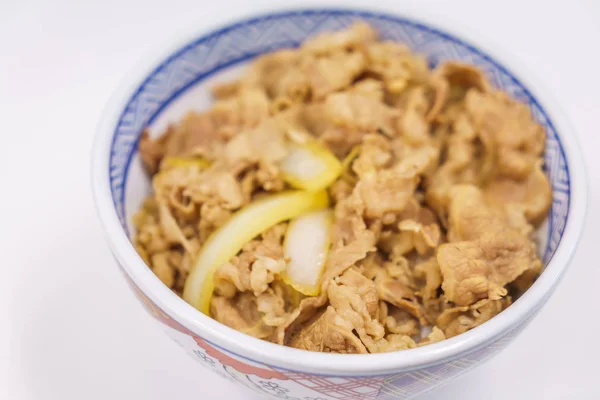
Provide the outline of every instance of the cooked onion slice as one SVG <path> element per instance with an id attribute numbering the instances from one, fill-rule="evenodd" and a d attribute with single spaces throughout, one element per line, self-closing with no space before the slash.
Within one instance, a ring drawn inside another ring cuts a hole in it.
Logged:
<path id="1" fill-rule="evenodd" d="M 342 167 L 340 161 L 327 149 L 313 140 L 303 144 L 294 144 L 286 158 L 282 162 L 280 167 L 284 178 L 290 185 L 297 188 L 311 191 L 315 191 L 323 189 L 330 185 L 340 174 Z"/>
<path id="2" fill-rule="evenodd" d="M 321 277 L 330 245 L 330 233 L 333 220 L 333 213 L 329 209 L 316 211 L 300 216 L 289 224 L 287 231 L 284 246 L 284 252 L 287 262 L 287 266 L 282 278 L 286 283 L 305 295 L 314 296 L 319 294 Z"/>
<path id="3" fill-rule="evenodd" d="M 216 268 L 228 261 L 239 252 L 244 245 L 258 235 L 275 225 L 284 221 L 312 211 L 328 207 L 328 196 L 326 192 L 288 191 L 266 197 L 251 203 L 237 212 L 221 227 L 210 236 L 204 244 L 186 282 L 183 295 L 184 300 L 205 314 L 209 315 L 209 307 L 214 288 L 213 274 Z"/>

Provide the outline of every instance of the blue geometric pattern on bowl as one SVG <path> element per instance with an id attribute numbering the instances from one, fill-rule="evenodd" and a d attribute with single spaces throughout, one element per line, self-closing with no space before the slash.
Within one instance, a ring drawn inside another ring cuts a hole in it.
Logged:
<path id="1" fill-rule="evenodd" d="M 568 217 L 570 192 L 569 173 L 562 146 L 550 120 L 536 100 L 518 80 L 504 67 L 496 62 L 489 56 L 459 39 L 412 20 L 369 12 L 341 10 L 304 10 L 264 16 L 238 23 L 197 39 L 174 53 L 157 67 L 140 86 L 129 101 L 115 129 L 110 158 L 110 179 L 112 198 L 122 225 L 126 230 L 124 197 L 129 167 L 137 146 L 137 142 L 143 128 L 148 125 L 173 101 L 192 86 L 220 70 L 248 60 L 258 55 L 287 47 L 296 47 L 307 38 L 320 32 L 343 29 L 359 18 L 377 28 L 383 38 L 407 43 L 414 51 L 427 55 L 432 66 L 443 60 L 458 60 L 472 64 L 484 70 L 492 83 L 520 101 L 530 106 L 533 116 L 546 130 L 547 138 L 545 158 L 545 167 L 553 188 L 553 201 L 548 222 L 548 242 L 543 254 L 544 263 L 548 262 L 558 246 Z"/>

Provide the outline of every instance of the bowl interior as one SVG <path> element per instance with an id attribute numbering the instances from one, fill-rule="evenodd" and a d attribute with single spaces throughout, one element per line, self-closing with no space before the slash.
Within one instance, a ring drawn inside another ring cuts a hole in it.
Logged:
<path id="1" fill-rule="evenodd" d="M 295 47 L 309 37 L 321 32 L 343 29 L 359 18 L 375 26 L 383 38 L 407 43 L 414 51 L 427 55 L 431 67 L 444 60 L 456 60 L 473 64 L 485 72 L 492 84 L 529 106 L 535 119 L 545 128 L 547 136 L 545 159 L 545 170 L 553 187 L 553 201 L 549 218 L 538 231 L 539 251 L 545 265 L 550 261 L 561 240 L 569 213 L 570 181 L 564 149 L 546 112 L 523 84 L 502 65 L 480 50 L 457 38 L 412 20 L 374 13 L 342 10 L 305 10 L 265 16 L 237 23 L 193 40 L 169 56 L 149 74 L 131 97 L 114 130 L 110 158 L 110 182 L 112 199 L 123 229 L 131 234 L 131 217 L 150 190 L 150 182 L 143 172 L 137 150 L 137 142 L 143 128 L 149 126 L 152 135 L 159 135 L 169 123 L 176 122 L 186 111 L 207 109 L 211 102 L 209 88 L 217 82 L 230 80 L 239 74 L 242 67 L 258 55 L 283 48 Z"/>

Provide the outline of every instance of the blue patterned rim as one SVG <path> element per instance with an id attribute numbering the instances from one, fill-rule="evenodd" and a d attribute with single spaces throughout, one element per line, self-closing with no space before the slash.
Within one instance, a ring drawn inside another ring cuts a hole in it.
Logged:
<path id="1" fill-rule="evenodd" d="M 371 12 L 344 10 L 302 10 L 268 15 L 251 19 L 231 25 L 195 40 L 175 52 L 154 69 L 140 85 L 128 102 L 118 121 L 111 144 L 109 175 L 112 199 L 123 229 L 128 231 L 125 208 L 125 188 L 130 167 L 142 129 L 156 120 L 160 113 L 189 89 L 210 76 L 224 69 L 249 60 L 261 54 L 283 48 L 296 47 L 308 37 L 320 32 L 342 29 L 358 19 L 364 20 L 377 28 L 383 38 L 405 42 L 414 50 L 427 55 L 431 66 L 445 60 L 458 60 L 473 64 L 485 71 L 492 84 L 530 106 L 534 118 L 545 128 L 547 137 L 545 157 L 545 169 L 551 182 L 553 191 L 553 201 L 548 221 L 548 240 L 543 256 L 545 265 L 549 262 L 559 245 L 568 219 L 571 192 L 569 172 L 563 147 L 551 120 L 539 103 L 519 80 L 504 67 L 484 52 L 453 36 L 409 19 Z"/>

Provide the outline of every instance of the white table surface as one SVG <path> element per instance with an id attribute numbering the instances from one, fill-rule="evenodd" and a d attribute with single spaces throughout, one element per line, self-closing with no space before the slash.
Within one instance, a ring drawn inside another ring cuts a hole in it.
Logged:
<path id="1" fill-rule="evenodd" d="M 102 107 L 122 76 L 155 42 L 186 25 L 248 10 L 250 1 L 217 1 L 218 5 L 197 0 L 165 2 L 146 0 L 67 1 L 0 0 L 0 265 L 0 399 L 98 399 L 258 399 L 203 368 L 178 349 L 153 323 L 130 293 L 111 258 L 93 208 L 89 184 L 89 150 Z M 600 399 L 600 305 L 600 266 L 598 254 L 600 242 L 600 1 L 454 1 L 428 0 L 413 6 L 431 8 L 479 31 L 514 52 L 557 96 L 580 136 L 589 170 L 590 191 L 588 219 L 581 245 L 562 284 L 534 322 L 501 355 L 421 399 Z M 386 1 L 392 9 L 402 0 Z M 252 7 L 259 9 L 262 2 L 254 2 Z"/>

